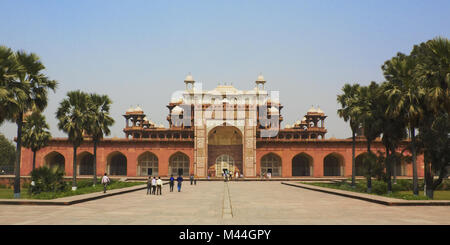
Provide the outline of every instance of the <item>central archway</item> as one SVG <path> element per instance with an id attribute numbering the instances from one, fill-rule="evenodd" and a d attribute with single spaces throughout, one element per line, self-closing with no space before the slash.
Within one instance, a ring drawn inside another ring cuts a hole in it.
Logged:
<path id="1" fill-rule="evenodd" d="M 232 167 L 229 166 L 228 170 L 234 174 L 235 172 L 242 173 L 243 145 L 243 139 L 241 131 L 237 128 L 233 126 L 218 126 L 209 131 L 208 137 L 208 176 L 220 176 L 223 171 L 223 167 L 218 161 L 227 163 L 228 164 L 232 162 Z"/>
<path id="2" fill-rule="evenodd" d="M 216 167 L 215 165 L 216 172 L 216 176 L 219 176 L 226 171 L 232 172 L 233 173 L 235 171 L 234 160 L 231 156 L 227 154 L 224 154 L 217 157 L 216 162 Z"/>

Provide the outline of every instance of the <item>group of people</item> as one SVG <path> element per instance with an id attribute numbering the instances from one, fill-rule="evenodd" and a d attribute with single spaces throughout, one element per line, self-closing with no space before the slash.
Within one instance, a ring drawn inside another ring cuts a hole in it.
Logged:
<path id="1" fill-rule="evenodd" d="M 158 195 L 162 195 L 162 181 L 160 177 L 159 176 L 157 180 L 156 177 L 149 176 L 147 183 L 147 195 L 149 194 Z"/>
<path id="2" fill-rule="evenodd" d="M 232 180 L 234 176 L 235 180 L 235 181 L 240 177 L 239 172 L 236 171 L 234 174 L 232 172 L 225 170 L 227 171 L 224 171 L 222 175 L 223 175 L 224 181 L 227 182 L 228 180 Z M 208 178 L 209 180 L 209 175 Z"/>
<path id="3" fill-rule="evenodd" d="M 147 195 L 151 194 L 155 195 L 155 191 L 156 191 L 156 195 L 162 195 L 162 186 L 163 184 L 160 176 L 157 180 L 156 177 L 151 178 L 153 177 L 150 176 L 147 182 Z M 183 177 L 180 175 L 175 179 L 173 175 L 170 176 L 169 182 L 170 192 L 173 192 L 175 181 L 176 179 L 177 183 L 177 187 L 179 193 L 180 192 L 182 187 Z M 196 186 L 196 180 L 192 174 L 190 178 L 191 184 L 191 186 L 194 182 Z"/>

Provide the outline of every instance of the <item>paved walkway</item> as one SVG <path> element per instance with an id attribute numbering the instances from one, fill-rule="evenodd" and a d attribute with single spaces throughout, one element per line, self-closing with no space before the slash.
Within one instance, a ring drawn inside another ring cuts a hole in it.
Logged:
<path id="1" fill-rule="evenodd" d="M 450 224 L 450 206 L 404 207 L 392 207 L 344 197 L 283 185 L 278 182 L 203 182 L 191 187 L 186 181 L 183 185 L 182 192 L 168 192 L 169 186 L 163 186 L 163 196 L 147 196 L 145 190 L 138 191 L 69 206 L 26 206 L 4 205 L 0 206 L 0 224 Z"/>

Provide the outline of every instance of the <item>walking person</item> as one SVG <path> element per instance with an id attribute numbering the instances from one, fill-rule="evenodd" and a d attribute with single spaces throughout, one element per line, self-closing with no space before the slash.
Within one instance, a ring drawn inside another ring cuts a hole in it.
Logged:
<path id="1" fill-rule="evenodd" d="M 159 177 L 157 181 L 156 180 L 157 188 L 157 195 L 160 194 L 158 195 L 162 195 L 162 181 L 160 177 Z"/>
<path id="2" fill-rule="evenodd" d="M 152 182 L 152 194 L 155 195 L 156 193 L 156 177 L 153 177 Z"/>
<path id="3" fill-rule="evenodd" d="M 106 173 L 105 173 L 103 177 L 102 178 L 101 182 L 104 186 L 104 193 L 106 193 L 107 186 L 110 182 L 110 180 Z"/>
<path id="4" fill-rule="evenodd" d="M 149 176 L 147 182 L 147 195 L 150 194 L 151 194 L 151 176 Z"/>
<path id="5" fill-rule="evenodd" d="M 181 187 L 182 185 L 183 179 L 181 175 L 179 175 L 177 179 L 177 183 L 178 191 L 179 193 L 181 191 Z"/>
<path id="6" fill-rule="evenodd" d="M 173 176 L 173 173 L 170 178 L 169 184 L 170 186 L 170 192 L 173 192 L 174 184 L 174 180 L 175 180 Z"/>
<path id="7" fill-rule="evenodd" d="M 190 185 L 194 185 L 193 184 L 194 177 L 191 173 L 190 178 Z"/>
<path id="8" fill-rule="evenodd" d="M 197 179 L 194 175 L 194 185 L 196 185 Z"/>

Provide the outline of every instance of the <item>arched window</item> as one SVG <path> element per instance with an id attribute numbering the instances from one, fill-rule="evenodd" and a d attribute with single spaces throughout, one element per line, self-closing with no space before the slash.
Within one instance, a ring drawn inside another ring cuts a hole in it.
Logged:
<path id="1" fill-rule="evenodd" d="M 343 174 L 342 163 L 340 159 L 336 155 L 332 154 L 330 154 L 324 158 L 324 176 L 342 176 Z"/>
<path id="2" fill-rule="evenodd" d="M 116 153 L 111 153 L 108 157 L 108 161 L 107 168 L 109 175 L 115 175 L 126 176 L 127 174 L 127 158 L 123 154 L 119 152 L 114 152 Z"/>
<path id="3" fill-rule="evenodd" d="M 184 176 L 188 176 L 189 174 L 189 160 L 188 156 L 182 153 L 177 153 L 171 157 L 169 161 L 169 175 L 179 176 L 178 175 Z"/>
<path id="4" fill-rule="evenodd" d="M 147 152 L 141 155 L 138 160 L 138 172 L 137 170 L 138 175 L 143 176 L 158 176 L 158 158 L 153 153 Z"/>
<path id="5" fill-rule="evenodd" d="M 59 170 L 64 171 L 65 169 L 65 159 L 63 155 L 57 152 L 50 152 L 44 159 L 45 165 L 50 168 L 55 168 Z"/>
<path id="6" fill-rule="evenodd" d="M 312 165 L 312 158 L 306 154 L 302 153 L 297 155 L 292 159 L 292 176 L 311 176 L 312 170 L 311 171 Z"/>
<path id="7" fill-rule="evenodd" d="M 94 155 L 90 153 L 86 152 L 81 154 L 80 153 L 79 160 L 80 158 L 79 167 L 79 175 L 93 175 L 94 171 Z"/>
<path id="8" fill-rule="evenodd" d="M 282 169 L 281 158 L 278 156 L 274 154 L 270 153 L 262 157 L 261 162 L 261 175 L 268 174 L 266 173 L 271 173 L 271 176 L 281 176 L 282 171 L 280 170 Z"/>

